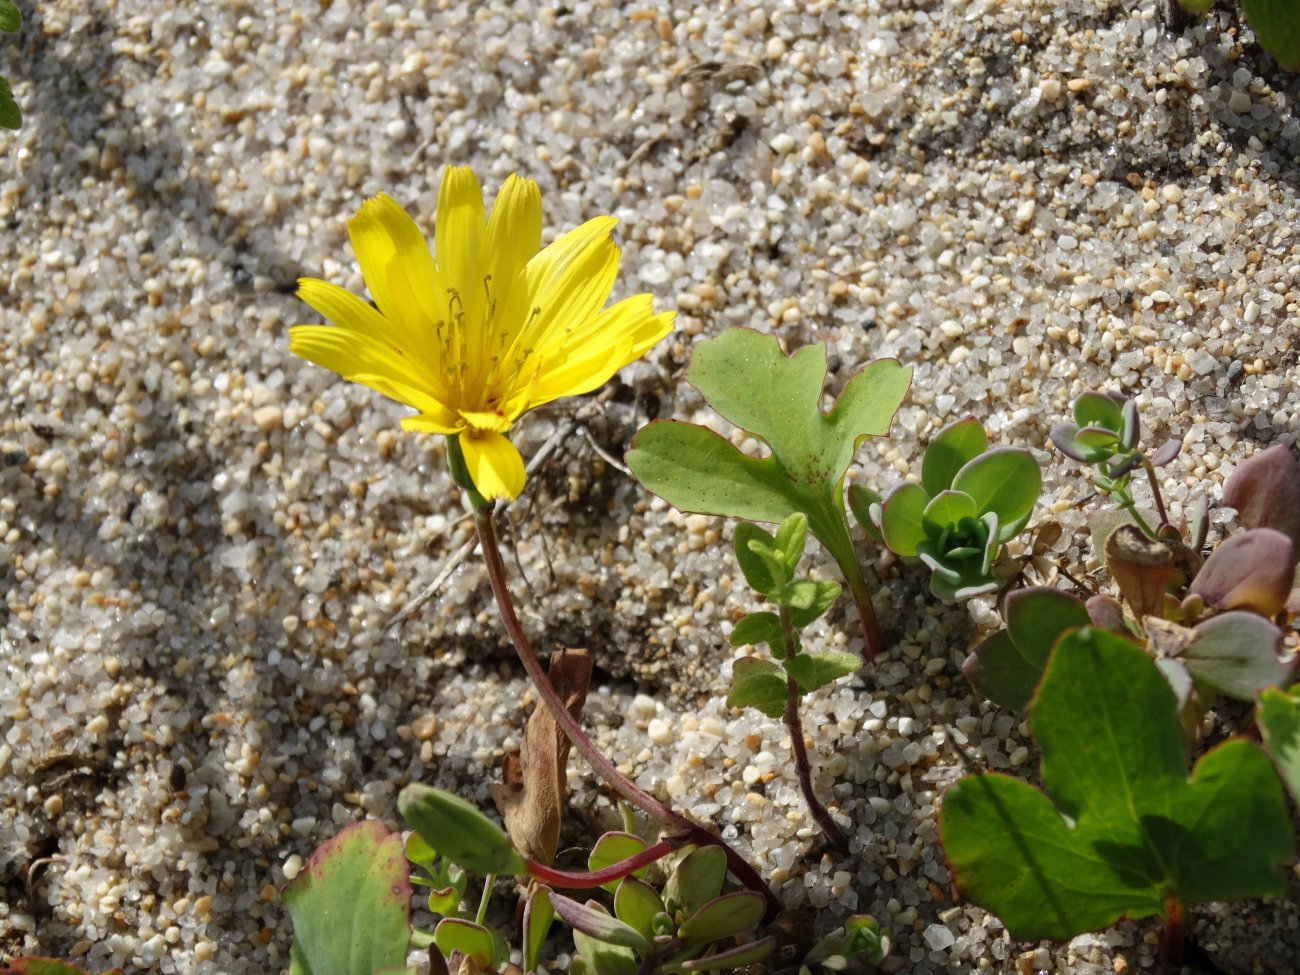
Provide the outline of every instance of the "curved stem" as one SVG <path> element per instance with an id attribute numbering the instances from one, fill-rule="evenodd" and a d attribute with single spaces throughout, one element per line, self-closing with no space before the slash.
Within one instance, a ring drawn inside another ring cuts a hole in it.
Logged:
<path id="1" fill-rule="evenodd" d="M 1147 457 L 1143 455 L 1142 464 L 1146 471 L 1154 502 L 1156 506 L 1160 521 L 1160 528 L 1171 526 L 1165 507 L 1153 465 Z"/>
<path id="2" fill-rule="evenodd" d="M 682 844 L 669 840 L 662 840 L 641 852 L 602 869 L 588 872 L 577 872 L 558 869 L 524 858 L 529 876 L 549 886 L 565 889 L 593 889 L 611 881 L 620 880 L 637 870 L 661 859 Z"/>
<path id="3" fill-rule="evenodd" d="M 795 677 L 787 676 L 788 695 L 784 711 L 784 721 L 790 733 L 800 787 L 807 805 L 829 841 L 840 850 L 847 852 L 848 847 L 847 839 L 817 796 L 813 787 L 810 763 L 804 739 L 798 705 L 801 692 Z M 784 631 L 786 659 L 792 658 L 795 653 L 793 627 L 788 608 L 783 605 L 780 609 L 780 619 Z"/>
<path id="4" fill-rule="evenodd" d="M 491 515 L 491 508 L 486 505 L 475 509 L 474 518 L 489 578 L 502 620 L 528 675 L 549 709 L 555 722 L 564 732 L 574 747 L 620 796 L 675 832 L 683 834 L 687 841 L 699 845 L 711 844 L 720 847 L 726 855 L 729 869 L 741 883 L 765 896 L 769 920 L 781 909 L 780 903 L 752 866 L 720 838 L 687 819 L 634 784 L 597 748 L 568 710 L 547 676 L 516 615 L 506 583 L 505 569 Z"/>

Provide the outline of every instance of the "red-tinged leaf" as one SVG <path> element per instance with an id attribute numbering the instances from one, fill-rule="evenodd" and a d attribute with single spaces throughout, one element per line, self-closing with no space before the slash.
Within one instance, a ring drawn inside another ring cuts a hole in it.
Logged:
<path id="1" fill-rule="evenodd" d="M 1257 528 L 1229 538 L 1220 544 L 1207 559 L 1193 581 L 1189 591 L 1204 598 L 1206 605 L 1216 610 L 1250 609 L 1270 619 L 1284 607 L 1291 590 L 1294 576 L 1294 542 L 1286 535 L 1269 528 Z"/>
<path id="2" fill-rule="evenodd" d="M 1241 464 L 1225 483 L 1222 500 L 1224 505 L 1237 509 L 1240 523 L 1247 529 L 1271 528 L 1289 536 L 1295 543 L 1300 544 L 1300 466 L 1290 448 L 1284 444 L 1275 444 Z"/>

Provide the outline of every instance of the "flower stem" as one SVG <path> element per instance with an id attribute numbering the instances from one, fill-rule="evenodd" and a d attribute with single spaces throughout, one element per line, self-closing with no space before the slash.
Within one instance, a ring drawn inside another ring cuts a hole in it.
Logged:
<path id="1" fill-rule="evenodd" d="M 659 842 L 643 851 L 602 869 L 588 872 L 576 872 L 561 870 L 530 860 L 525 860 L 528 874 L 535 879 L 550 886 L 565 889 L 593 889 L 611 881 L 620 880 L 635 871 L 659 860 L 681 845 L 674 837 Z"/>
<path id="2" fill-rule="evenodd" d="M 675 832 L 683 834 L 685 841 L 698 845 L 712 844 L 721 848 L 726 855 L 729 869 L 743 885 L 764 895 L 769 920 L 781 909 L 780 903 L 752 866 L 721 839 L 687 819 L 634 784 L 597 748 L 568 710 L 547 676 L 516 615 L 506 582 L 505 570 L 489 506 L 475 507 L 474 518 L 490 582 L 502 620 L 525 669 L 556 722 L 576 749 L 605 781 L 624 799 Z"/>
<path id="3" fill-rule="evenodd" d="M 798 705 L 801 694 L 799 686 L 794 677 L 787 676 L 788 695 L 784 710 L 784 721 L 790 733 L 800 787 L 806 802 L 814 818 L 822 828 L 829 842 L 844 852 L 848 851 L 847 839 L 817 796 L 813 787 L 810 763 L 804 739 Z M 780 609 L 780 618 L 784 633 L 786 659 L 792 659 L 796 652 L 795 648 L 793 627 L 788 608 L 783 605 Z"/>
<path id="4" fill-rule="evenodd" d="M 1170 523 L 1165 507 L 1153 465 L 1149 459 L 1144 455 L 1141 461 L 1146 471 L 1154 502 L 1159 516 L 1161 529 L 1168 527 Z"/>

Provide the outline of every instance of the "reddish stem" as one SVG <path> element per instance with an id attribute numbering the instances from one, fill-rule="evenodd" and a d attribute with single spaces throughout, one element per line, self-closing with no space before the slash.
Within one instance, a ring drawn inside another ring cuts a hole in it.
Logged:
<path id="1" fill-rule="evenodd" d="M 619 880 L 639 869 L 663 858 L 682 844 L 666 840 L 662 840 L 641 852 L 602 869 L 588 872 L 576 872 L 557 869 L 525 858 L 528 873 L 537 880 L 550 886 L 565 889 L 592 889 L 614 880 Z"/>
<path id="2" fill-rule="evenodd" d="M 620 796 L 681 836 L 683 841 L 699 845 L 716 845 L 724 851 L 730 872 L 745 886 L 763 895 L 767 906 L 767 920 L 773 918 L 781 909 L 780 903 L 752 866 L 724 841 L 665 805 L 630 781 L 595 745 L 570 713 L 546 674 L 516 615 L 506 582 L 506 574 L 489 506 L 475 508 L 474 517 L 491 586 L 504 624 L 522 664 L 556 722 L 576 749 Z"/>

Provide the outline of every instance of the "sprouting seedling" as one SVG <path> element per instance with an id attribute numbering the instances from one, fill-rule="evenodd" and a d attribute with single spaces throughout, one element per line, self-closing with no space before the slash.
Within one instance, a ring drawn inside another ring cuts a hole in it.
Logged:
<path id="1" fill-rule="evenodd" d="M 772 718 L 783 718 L 790 734 L 801 788 L 809 809 L 832 843 L 844 849 L 847 845 L 845 837 L 815 793 L 798 707 L 799 698 L 858 670 L 861 662 L 856 655 L 834 651 L 812 654 L 802 651 L 798 630 L 816 620 L 834 604 L 841 590 L 837 583 L 796 577 L 796 569 L 806 546 L 808 519 L 800 512 L 785 518 L 774 535 L 751 523 L 743 522 L 735 530 L 735 554 L 748 584 L 776 607 L 777 612 L 765 611 L 748 614 L 738 622 L 729 639 L 733 646 L 768 644 L 780 664 L 754 657 L 737 659 L 728 704 L 737 707 L 751 706 Z"/>
<path id="2" fill-rule="evenodd" d="M 1158 534 L 1139 513 L 1130 489 L 1131 473 L 1140 465 L 1146 472 L 1159 518 L 1159 531 L 1172 531 L 1154 469 L 1171 462 L 1181 450 L 1181 440 L 1165 441 L 1149 459 L 1139 447 L 1141 425 L 1135 400 L 1114 394 L 1087 391 L 1078 398 L 1073 407 L 1074 422 L 1057 424 L 1051 431 L 1050 438 L 1056 447 L 1071 458 L 1094 467 L 1093 482 L 1099 492 L 1112 496 L 1148 537 L 1155 538 Z"/>
<path id="3" fill-rule="evenodd" d="M 919 558 L 931 571 L 931 590 L 940 598 L 959 599 L 996 591 L 1005 585 L 1010 575 L 998 571 L 998 561 L 1004 544 L 1024 529 L 1042 488 L 1039 466 L 1027 449 L 1013 448 L 989 448 L 986 434 L 977 420 L 968 416 L 943 428 L 929 445 L 922 461 L 922 483 L 907 482 L 894 489 L 878 507 L 866 504 L 870 496 L 851 493 L 850 500 L 860 521 L 876 521 L 887 546 L 898 555 Z"/>
<path id="4" fill-rule="evenodd" d="M 726 872 L 726 859 L 717 847 L 705 847 L 685 851 L 675 864 L 661 890 L 637 876 L 627 876 L 613 889 L 612 910 L 598 900 L 578 901 L 553 892 L 549 897 L 556 914 L 574 930 L 574 941 L 578 952 L 569 970 L 577 975 L 667 975 L 679 972 L 726 971 L 744 968 L 766 959 L 776 946 L 773 938 L 734 940 L 753 931 L 763 915 L 763 899 L 751 890 L 722 893 Z"/>
<path id="5" fill-rule="evenodd" d="M 1292 829 L 1278 775 L 1259 746 L 1238 738 L 1204 754 L 1188 775 L 1189 749 L 1179 723 L 1176 697 L 1153 660 L 1124 638 L 1089 626 L 1066 634 L 1057 644 L 1029 709 L 1030 726 L 1042 752 L 1042 790 L 996 772 L 963 777 L 946 792 L 940 819 L 941 840 L 958 888 L 974 903 L 996 913 L 1015 939 L 1064 939 L 1106 927 L 1121 918 L 1161 917 L 1167 951 L 1179 953 L 1189 907 L 1202 901 L 1279 895 L 1286 889 L 1281 866 L 1293 849 Z"/>
<path id="6" fill-rule="evenodd" d="M 698 342 L 687 374 L 690 381 L 723 417 L 768 445 L 772 455 L 761 460 L 742 453 L 717 434 L 701 426 L 675 421 L 655 421 L 639 431 L 625 460 L 641 484 L 682 510 L 777 524 L 798 511 L 807 516 L 809 528 L 836 561 L 864 624 L 864 653 L 869 660 L 881 650 L 880 631 L 846 520 L 843 481 L 857 445 L 865 436 L 885 437 L 910 384 L 911 370 L 890 359 L 872 362 L 849 380 L 828 414 L 820 410 L 826 371 L 825 347 L 810 345 L 786 357 L 776 339 L 748 329 L 729 329 L 716 339 Z"/>

